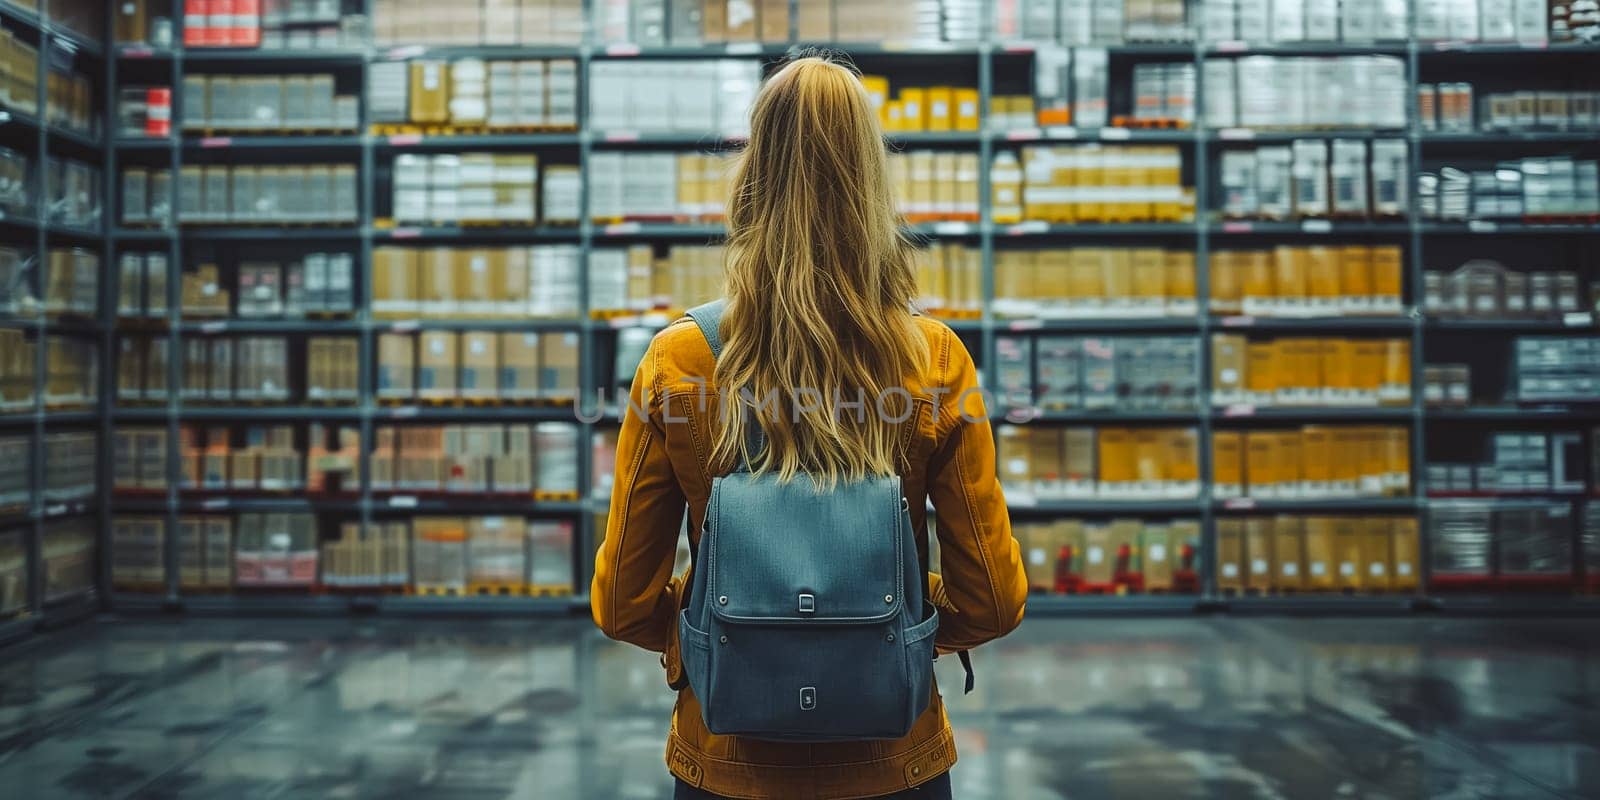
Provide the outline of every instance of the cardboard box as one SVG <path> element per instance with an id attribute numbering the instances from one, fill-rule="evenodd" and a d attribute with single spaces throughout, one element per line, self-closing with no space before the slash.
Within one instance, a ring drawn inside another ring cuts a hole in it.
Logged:
<path id="1" fill-rule="evenodd" d="M 1339 589 L 1359 591 L 1366 587 L 1365 566 L 1363 548 L 1364 525 L 1362 519 L 1353 517 L 1334 517 L 1331 525 L 1334 548 L 1334 560 L 1336 572 L 1335 587 Z"/>
<path id="2" fill-rule="evenodd" d="M 1273 579 L 1273 589 L 1280 591 L 1301 591 L 1305 586 L 1304 545 L 1303 536 L 1304 521 L 1300 517 L 1281 515 L 1273 519 L 1272 530 L 1272 543 L 1276 573 Z"/>
<path id="3" fill-rule="evenodd" d="M 1107 585 L 1111 583 L 1115 574 L 1116 558 L 1116 551 L 1111 529 L 1104 525 L 1087 526 L 1084 533 L 1083 580 L 1090 585 Z"/>
<path id="4" fill-rule="evenodd" d="M 1246 588 L 1264 593 L 1276 589 L 1275 578 L 1278 571 L 1275 555 L 1275 527 L 1272 519 L 1265 517 L 1249 517 L 1244 520 L 1244 567 Z"/>
<path id="5" fill-rule="evenodd" d="M 1305 570 L 1304 588 L 1313 591 L 1330 591 L 1338 588 L 1335 529 L 1336 517 L 1310 517 L 1305 520 L 1304 536 Z"/>
<path id="6" fill-rule="evenodd" d="M 457 395 L 458 360 L 459 348 L 458 336 L 455 332 L 437 331 L 426 331 L 418 335 L 417 397 L 425 399 L 434 398 L 451 398 Z"/>
<path id="7" fill-rule="evenodd" d="M 499 348 L 500 338 L 496 333 L 476 331 L 462 333 L 460 337 L 461 365 L 459 384 L 460 397 L 484 399 L 497 397 L 499 383 L 497 373 L 499 362 Z"/>
<path id="8" fill-rule="evenodd" d="M 576 399 L 578 390 L 580 355 L 579 336 L 576 332 L 547 333 L 540 338 L 540 370 L 539 393 L 542 398 L 571 401 Z"/>
<path id="9" fill-rule="evenodd" d="M 1218 590 L 1225 592 L 1242 592 L 1246 587 L 1245 542 L 1245 520 L 1237 517 L 1221 517 L 1216 520 L 1217 552 L 1216 581 Z"/>
<path id="10" fill-rule="evenodd" d="M 1390 589 L 1397 592 L 1415 592 L 1419 585 L 1420 558 L 1418 523 L 1416 517 L 1395 517 L 1390 519 L 1391 550 Z"/>

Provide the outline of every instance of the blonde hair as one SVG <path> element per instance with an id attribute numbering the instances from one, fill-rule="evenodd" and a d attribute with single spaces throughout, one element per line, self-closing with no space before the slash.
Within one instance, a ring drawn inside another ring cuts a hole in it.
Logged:
<path id="1" fill-rule="evenodd" d="M 752 106 L 750 140 L 735 164 L 728 207 L 728 237 L 725 268 L 728 303 L 721 329 L 725 344 L 713 377 L 724 399 L 710 463 L 727 469 L 747 456 L 754 471 L 775 471 L 784 481 L 804 472 L 821 485 L 897 472 L 900 421 L 911 412 L 905 381 L 925 369 L 928 348 L 910 313 L 916 291 L 912 245 L 904 238 L 887 174 L 885 144 L 877 115 L 854 69 L 816 55 L 794 59 L 768 79 Z M 767 445 L 758 453 L 747 453 L 746 428 L 758 415 Z M 820 393 L 822 409 L 790 399 L 799 387 Z M 865 411 L 835 409 L 835 393 L 847 403 L 866 397 Z M 775 391 L 779 402 L 762 410 L 761 401 Z"/>

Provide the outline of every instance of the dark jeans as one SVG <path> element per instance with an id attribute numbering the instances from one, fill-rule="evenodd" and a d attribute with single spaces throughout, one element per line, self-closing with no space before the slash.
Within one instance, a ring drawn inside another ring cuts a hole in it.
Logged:
<path id="1" fill-rule="evenodd" d="M 953 796 L 950 776 L 947 772 L 916 787 L 892 794 L 883 796 L 874 800 L 952 800 Z M 728 800 L 726 798 L 692 787 L 680 780 L 675 779 L 675 792 L 672 800 Z"/>

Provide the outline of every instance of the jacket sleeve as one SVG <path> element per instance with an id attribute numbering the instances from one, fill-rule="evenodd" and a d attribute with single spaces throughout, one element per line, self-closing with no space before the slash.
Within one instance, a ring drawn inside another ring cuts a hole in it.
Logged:
<path id="1" fill-rule="evenodd" d="M 605 536 L 598 549 L 590 594 L 592 617 L 606 636 L 658 652 L 666 650 L 675 612 L 675 594 L 670 578 L 686 503 L 669 459 L 659 407 L 661 394 L 655 384 L 659 339 L 647 352 L 634 379 L 618 439 L 614 482 Z"/>
<path id="2" fill-rule="evenodd" d="M 937 516 L 943 589 L 954 612 L 941 617 L 935 643 L 942 650 L 966 650 L 1005 635 L 1021 623 L 1028 587 L 1018 546 L 1011 533 L 1009 516 L 996 471 L 996 453 L 991 428 L 978 386 L 977 371 L 967 350 L 953 334 L 949 334 L 949 373 L 942 385 L 950 391 L 936 407 L 935 430 L 943 434 L 929 467 L 929 495 Z"/>

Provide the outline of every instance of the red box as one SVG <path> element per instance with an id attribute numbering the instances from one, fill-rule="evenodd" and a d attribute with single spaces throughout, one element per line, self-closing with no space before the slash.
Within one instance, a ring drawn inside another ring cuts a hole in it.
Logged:
<path id="1" fill-rule="evenodd" d="M 183 20 L 184 29 L 183 36 L 183 42 L 186 47 L 198 47 L 207 45 L 210 34 L 211 15 L 213 6 L 213 0 L 185 0 Z"/>

